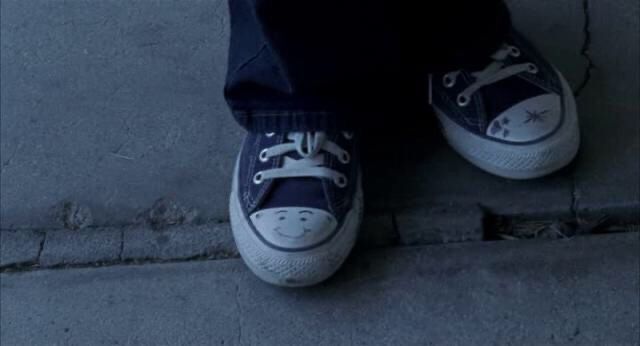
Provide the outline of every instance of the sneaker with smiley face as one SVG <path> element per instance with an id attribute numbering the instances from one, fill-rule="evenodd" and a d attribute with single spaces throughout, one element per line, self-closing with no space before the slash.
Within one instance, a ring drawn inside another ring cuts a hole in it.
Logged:
<path id="1" fill-rule="evenodd" d="M 259 277 L 265 281 L 280 286 L 308 286 L 321 282 L 333 274 L 341 265 L 353 247 L 362 218 L 362 196 L 356 139 L 351 133 L 294 132 L 283 134 L 263 134 L 249 133 L 246 137 L 236 164 L 230 201 L 230 218 L 235 242 L 245 263 Z"/>

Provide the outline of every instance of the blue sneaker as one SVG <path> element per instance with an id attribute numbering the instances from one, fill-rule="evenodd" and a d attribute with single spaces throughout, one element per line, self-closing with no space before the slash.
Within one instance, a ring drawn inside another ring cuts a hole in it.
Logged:
<path id="1" fill-rule="evenodd" d="M 503 45 L 487 62 L 486 66 L 476 71 L 462 70 L 431 76 L 430 101 L 441 124 L 444 135 L 453 148 L 467 160 L 484 170 L 499 176 L 515 179 L 524 179 L 540 177 L 556 171 L 571 162 L 579 149 L 580 139 L 575 100 L 571 89 L 561 73 L 543 59 L 535 49 L 523 38 L 514 31 Z"/>
<path id="2" fill-rule="evenodd" d="M 286 134 L 260 134 L 250 133 L 246 136 L 236 164 L 230 201 L 230 218 L 235 242 L 244 261 L 255 274 L 266 282 L 281 286 L 306 286 L 318 283 L 331 276 L 341 265 L 353 247 L 361 221 L 363 205 L 356 137 L 349 133 L 295 132 Z"/>

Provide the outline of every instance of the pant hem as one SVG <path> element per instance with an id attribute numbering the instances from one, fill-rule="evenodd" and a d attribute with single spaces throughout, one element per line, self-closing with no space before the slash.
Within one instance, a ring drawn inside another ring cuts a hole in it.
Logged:
<path id="1" fill-rule="evenodd" d="M 339 114 L 342 112 L 324 111 L 288 110 L 279 111 L 233 110 L 232 112 L 235 118 L 242 127 L 252 132 L 274 132 L 278 133 L 300 131 L 338 131 L 353 130 L 350 118 L 352 118 L 353 114 Z"/>

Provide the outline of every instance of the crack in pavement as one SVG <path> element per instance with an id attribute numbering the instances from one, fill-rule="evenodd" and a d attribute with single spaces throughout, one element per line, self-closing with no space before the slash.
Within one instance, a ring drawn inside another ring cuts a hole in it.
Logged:
<path id="1" fill-rule="evenodd" d="M 584 23 L 583 30 L 584 39 L 580 54 L 587 62 L 587 66 L 585 70 L 582 82 L 578 86 L 574 92 L 575 97 L 579 97 L 590 81 L 592 76 L 592 71 L 597 68 L 593 60 L 590 55 L 590 52 L 592 40 L 591 27 L 590 4 L 589 0 L 582 0 L 583 2 Z"/>
<path id="2" fill-rule="evenodd" d="M 125 230 L 123 229 L 121 230 L 120 231 L 120 248 L 118 257 L 119 261 L 123 261 L 124 245 L 124 236 Z"/>
<path id="3" fill-rule="evenodd" d="M 239 286 L 236 282 L 235 285 L 235 295 L 234 293 L 235 302 L 238 313 L 238 326 L 237 331 L 238 345 L 242 345 L 242 327 L 243 321 L 242 317 L 243 315 L 242 308 L 240 303 L 239 294 Z"/>
<path id="4" fill-rule="evenodd" d="M 579 198 L 580 196 L 577 184 L 577 178 L 575 172 L 571 177 L 571 199 L 570 210 L 571 216 L 577 223 L 579 217 L 578 213 L 579 203 Z"/>
<path id="5" fill-rule="evenodd" d="M 46 238 L 48 233 L 47 232 L 43 232 L 43 235 L 41 240 L 39 244 L 39 249 L 36 258 L 36 263 L 40 263 L 40 259 L 43 251 Z"/>
<path id="6" fill-rule="evenodd" d="M 571 180 L 571 202 L 570 209 L 571 213 L 574 218 L 576 217 L 578 200 L 577 192 L 576 179 L 575 175 L 572 175 Z"/>

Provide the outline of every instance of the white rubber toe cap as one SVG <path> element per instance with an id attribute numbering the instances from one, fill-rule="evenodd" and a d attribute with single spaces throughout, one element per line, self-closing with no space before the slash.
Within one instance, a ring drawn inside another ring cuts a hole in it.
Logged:
<path id="1" fill-rule="evenodd" d="M 545 94 L 528 99 L 517 104 L 505 111 L 492 121 L 486 132 L 487 136 L 505 141 L 517 143 L 523 143 L 535 141 L 543 138 L 549 135 L 558 128 L 561 120 L 563 110 L 561 97 L 556 94 Z"/>
<path id="2" fill-rule="evenodd" d="M 284 208 L 272 208 L 260 210 L 250 215 L 251 222 L 259 234 L 270 244 L 281 248 L 290 249 L 296 249 L 312 247 L 326 239 L 337 227 L 338 222 L 331 214 L 326 211 L 312 208 L 290 207 Z"/>

